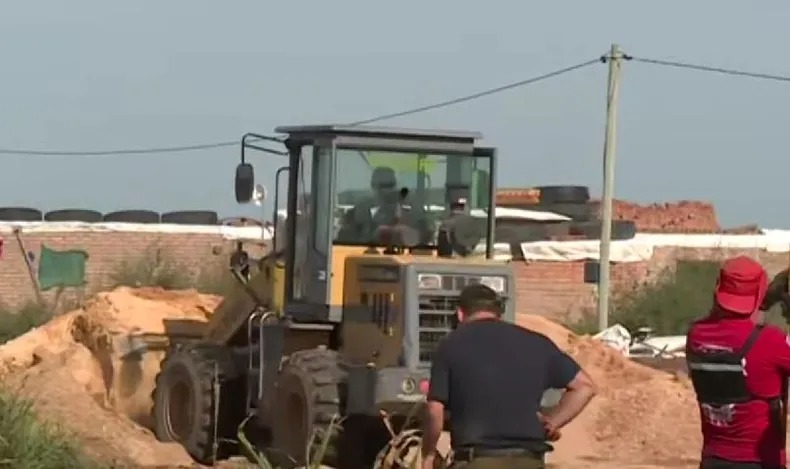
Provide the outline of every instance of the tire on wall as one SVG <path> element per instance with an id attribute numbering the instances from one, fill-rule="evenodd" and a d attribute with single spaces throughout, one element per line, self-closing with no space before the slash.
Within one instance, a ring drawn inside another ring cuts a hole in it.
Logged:
<path id="1" fill-rule="evenodd" d="M 539 186 L 535 188 L 540 191 L 539 199 L 541 204 L 567 203 L 576 204 L 587 203 L 590 199 L 589 187 L 585 186 L 567 185 L 560 186 Z"/>
<path id="2" fill-rule="evenodd" d="M 63 209 L 47 212 L 44 216 L 44 220 L 51 222 L 78 222 L 95 223 L 100 222 L 104 219 L 102 213 L 93 210 L 77 209 Z"/>
<path id="3" fill-rule="evenodd" d="M 160 222 L 160 215 L 156 212 L 148 210 L 122 210 L 105 214 L 102 221 L 109 222 L 136 223 L 156 224 Z"/>
<path id="4" fill-rule="evenodd" d="M 613 220 L 612 225 L 611 240 L 625 240 L 634 238 L 637 231 L 635 223 L 630 220 Z M 584 236 L 588 239 L 600 239 L 602 234 L 602 221 L 591 221 L 589 222 L 579 222 L 572 225 L 570 230 L 572 234 L 576 234 Z"/>
<path id="5" fill-rule="evenodd" d="M 0 210 L 0 221 L 43 221 L 42 212 L 36 209 L 23 207 L 2 207 Z"/>
<path id="6" fill-rule="evenodd" d="M 205 211 L 196 210 L 192 211 L 176 211 L 163 213 L 161 217 L 161 223 L 193 225 L 217 225 L 219 222 L 219 217 L 217 213 L 213 211 Z"/>

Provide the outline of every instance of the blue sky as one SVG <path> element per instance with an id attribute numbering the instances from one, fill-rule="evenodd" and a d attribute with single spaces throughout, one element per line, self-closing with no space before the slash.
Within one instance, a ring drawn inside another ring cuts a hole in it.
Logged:
<path id="1" fill-rule="evenodd" d="M 521 1 L 473 2 L 466 0 L 405 1 L 389 3 L 365 1 L 291 2 L 182 0 L 119 2 L 93 0 L 4 2 L 0 2 L 0 147 L 42 150 L 97 150 L 178 145 L 238 139 L 246 131 L 270 133 L 276 125 L 353 121 L 446 99 L 540 74 L 602 55 L 613 41 L 631 55 L 790 75 L 787 46 L 790 41 L 790 2 L 778 0 L 751 2 L 726 0 L 664 1 Z M 620 111 L 616 197 L 644 202 L 705 198 L 715 203 L 723 224 L 759 223 L 771 227 L 790 227 L 787 217 L 788 131 L 790 84 L 671 69 L 631 62 L 624 64 Z M 583 183 L 600 192 L 607 66 L 601 64 L 545 82 L 465 104 L 388 121 L 387 125 L 480 130 L 500 154 L 500 186 Z M 197 152 L 134 156 L 1 156 L 0 205 L 34 206 L 43 209 L 82 207 L 106 211 L 127 208 L 149 208 L 157 210 L 214 209 L 225 215 L 255 214 L 255 207 L 236 205 L 231 181 L 239 150 L 225 148 Z M 271 170 L 281 164 L 272 157 L 258 157 L 258 172 L 271 188 Z"/>

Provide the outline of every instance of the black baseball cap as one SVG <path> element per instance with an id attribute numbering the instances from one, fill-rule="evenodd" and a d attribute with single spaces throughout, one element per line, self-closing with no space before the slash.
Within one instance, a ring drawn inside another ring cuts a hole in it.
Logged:
<path id="1" fill-rule="evenodd" d="M 466 287 L 462 290 L 459 296 L 459 307 L 468 314 L 472 314 L 482 311 L 489 311 L 501 315 L 503 311 L 502 299 L 494 290 L 487 286 L 482 284 L 474 284 Z"/>

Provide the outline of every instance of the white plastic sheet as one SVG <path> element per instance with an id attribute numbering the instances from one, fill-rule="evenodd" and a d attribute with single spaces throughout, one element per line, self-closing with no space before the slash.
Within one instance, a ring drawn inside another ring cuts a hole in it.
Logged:
<path id="1" fill-rule="evenodd" d="M 632 336 L 626 328 L 620 324 L 616 324 L 594 335 L 593 338 L 600 341 L 616 350 L 622 354 L 627 356 L 629 351 Z"/>
<path id="2" fill-rule="evenodd" d="M 761 249 L 770 252 L 790 252 L 790 230 L 764 230 L 761 234 L 738 235 L 734 234 L 648 234 L 638 233 L 633 239 L 612 241 L 610 251 L 610 260 L 617 263 L 645 261 L 651 258 L 656 247 L 755 249 Z M 531 261 L 559 261 L 600 260 L 600 240 L 581 240 L 579 241 L 545 241 L 522 243 L 521 248 L 524 258 Z"/>
<path id="3" fill-rule="evenodd" d="M 271 238 L 271 230 L 256 226 L 238 227 L 218 225 L 191 225 L 171 224 L 121 223 L 109 222 L 97 223 L 75 222 L 0 222 L 0 234 L 11 234 L 15 228 L 26 234 L 47 233 L 92 232 L 100 233 L 107 232 L 167 233 L 172 234 L 216 234 L 230 240 L 267 240 Z"/>

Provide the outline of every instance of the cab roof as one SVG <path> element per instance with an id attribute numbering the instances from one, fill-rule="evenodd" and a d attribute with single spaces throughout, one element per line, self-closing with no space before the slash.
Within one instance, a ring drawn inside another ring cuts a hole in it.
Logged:
<path id="1" fill-rule="evenodd" d="M 436 140 L 473 142 L 483 138 L 480 132 L 466 131 L 398 128 L 340 124 L 326 124 L 324 125 L 280 126 L 275 128 L 275 133 L 286 134 L 297 139 L 301 136 L 310 136 L 310 137 L 335 135 L 397 139 Z"/>

